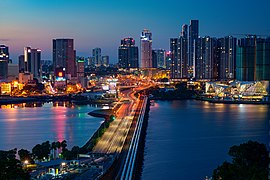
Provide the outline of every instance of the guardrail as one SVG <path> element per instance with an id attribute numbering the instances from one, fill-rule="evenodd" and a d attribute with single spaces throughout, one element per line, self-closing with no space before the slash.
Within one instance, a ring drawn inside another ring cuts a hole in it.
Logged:
<path id="1" fill-rule="evenodd" d="M 122 173 L 120 179 L 123 180 L 128 180 L 132 179 L 136 160 L 139 143 L 143 124 L 146 107 L 147 103 L 148 97 L 145 96 L 143 100 L 142 107 L 140 110 L 140 111 L 135 129 L 130 145 L 128 150 L 127 157 L 126 157 Z"/>

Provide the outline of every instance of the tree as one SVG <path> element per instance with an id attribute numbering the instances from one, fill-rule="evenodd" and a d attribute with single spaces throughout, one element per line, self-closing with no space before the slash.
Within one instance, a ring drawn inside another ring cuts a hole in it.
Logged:
<path id="1" fill-rule="evenodd" d="M 56 142 L 52 142 L 51 147 L 52 152 L 53 150 L 53 159 L 55 159 L 56 155 L 55 156 L 56 146 Z"/>
<path id="2" fill-rule="evenodd" d="M 58 141 L 56 142 L 57 154 L 59 154 L 59 150 L 61 147 L 61 143 Z"/>
<path id="3" fill-rule="evenodd" d="M 65 140 L 64 139 L 61 143 L 62 152 L 66 150 L 67 145 L 67 141 Z"/>
<path id="4" fill-rule="evenodd" d="M 33 163 L 33 161 L 31 157 L 31 155 L 29 151 L 24 149 L 22 149 L 18 151 L 18 154 L 20 158 L 20 161 L 23 162 L 28 161 L 29 163 Z"/>
<path id="5" fill-rule="evenodd" d="M 233 157 L 232 163 L 226 162 L 223 163 L 223 164 L 213 171 L 213 178 L 216 180 L 222 179 L 227 180 L 225 179 L 232 180 L 256 180 L 258 179 L 263 180 L 268 178 L 268 165 L 269 161 L 268 152 L 266 146 L 257 142 L 251 141 L 247 141 L 249 142 L 241 144 L 238 146 L 232 146 L 230 149 L 228 154 Z"/>
<path id="6" fill-rule="evenodd" d="M 81 151 L 80 147 L 78 146 L 74 146 L 71 150 L 70 152 L 67 148 L 66 150 L 62 152 L 63 157 L 68 160 L 74 159 L 78 157 L 77 156 Z"/>
<path id="7" fill-rule="evenodd" d="M 32 152 L 34 157 L 39 160 L 43 160 L 45 157 L 47 160 L 50 153 L 51 145 L 50 147 L 50 143 L 49 141 L 45 141 L 47 142 L 43 142 L 42 144 L 37 144 L 37 145 L 33 147 Z"/>
<path id="8" fill-rule="evenodd" d="M 30 175 L 24 170 L 22 168 L 21 162 L 18 160 L 16 158 L 17 149 L 12 149 L 14 150 L 4 151 L 0 151 L 0 178 L 1 180 L 16 179 L 30 179 Z"/>

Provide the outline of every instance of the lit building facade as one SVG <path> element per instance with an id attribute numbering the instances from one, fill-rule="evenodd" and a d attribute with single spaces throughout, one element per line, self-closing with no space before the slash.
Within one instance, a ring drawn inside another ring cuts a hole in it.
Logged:
<path id="1" fill-rule="evenodd" d="M 162 49 L 156 49 L 158 50 L 153 50 L 156 54 L 156 60 L 157 64 L 156 67 L 159 68 L 166 68 L 166 50 Z"/>
<path id="2" fill-rule="evenodd" d="M 205 95 L 213 97 L 215 97 L 215 99 L 228 100 L 237 101 L 241 100 L 256 101 L 269 101 L 269 95 L 268 97 L 269 87 L 269 81 L 233 81 L 229 83 L 219 82 L 221 81 L 218 81 L 214 82 L 206 82 L 205 89 Z"/>
<path id="3" fill-rule="evenodd" d="M 220 38 L 218 40 L 218 46 L 219 60 L 217 64 L 218 66 L 218 73 L 217 75 L 218 79 L 222 80 L 226 80 L 235 79 L 236 75 L 236 49 L 237 39 L 231 36 L 226 36 L 228 37 Z"/>
<path id="4" fill-rule="evenodd" d="M 190 76 L 189 72 L 188 51 L 188 34 L 187 30 L 188 26 L 185 24 L 183 25 L 182 26 L 182 30 L 180 34 L 179 38 L 172 38 L 170 42 L 170 50 L 172 54 L 171 55 L 171 78 L 187 78 Z M 192 71 L 193 73 L 193 68 Z"/>
<path id="5" fill-rule="evenodd" d="M 179 53 L 178 57 L 180 62 L 180 77 L 183 78 L 187 78 L 189 77 L 188 68 L 189 67 L 188 58 L 188 27 L 185 23 L 183 26 L 182 24 L 182 29 L 181 34 L 179 40 L 178 49 Z"/>
<path id="6" fill-rule="evenodd" d="M 19 73 L 18 77 L 19 76 L 18 78 L 19 80 L 20 85 L 21 84 L 28 84 L 29 81 L 33 81 L 33 74 L 28 72 L 23 72 L 25 73 Z"/>
<path id="7" fill-rule="evenodd" d="M 197 45 L 196 49 L 197 49 L 196 53 L 196 57 L 194 65 L 194 77 L 197 79 L 210 79 L 208 80 L 214 79 L 214 71 L 216 64 L 216 56 L 217 51 L 215 51 L 217 46 L 217 40 L 208 36 L 205 37 L 197 39 Z"/>
<path id="8" fill-rule="evenodd" d="M 109 56 L 102 56 L 102 60 L 101 63 L 102 61 L 102 66 L 108 67 L 109 65 Z"/>
<path id="9" fill-rule="evenodd" d="M 27 72 L 32 73 L 34 77 L 39 78 L 37 77 L 41 77 L 41 50 L 39 49 L 33 49 L 29 47 L 25 47 L 24 50 L 24 71 Z"/>
<path id="10" fill-rule="evenodd" d="M 92 51 L 92 53 L 93 61 L 96 67 L 103 65 L 102 64 L 101 49 L 102 48 L 94 48 Z"/>
<path id="11" fill-rule="evenodd" d="M 179 38 L 171 38 L 170 41 L 170 46 L 171 58 L 171 62 L 170 71 L 171 69 L 170 77 L 174 79 L 176 78 L 180 78 L 180 66 L 178 50 Z"/>
<path id="12" fill-rule="evenodd" d="M 171 51 L 167 51 L 169 52 L 166 52 L 166 61 L 165 59 L 166 63 L 166 70 L 170 70 L 171 68 L 171 61 L 172 63 L 171 56 Z"/>
<path id="13" fill-rule="evenodd" d="M 66 70 L 66 74 L 68 74 L 72 77 L 76 77 L 77 73 L 76 72 L 76 63 L 75 61 L 76 53 L 74 49 L 74 40 L 72 39 L 53 39 L 53 64 L 54 70 L 57 68 L 65 68 Z"/>
<path id="14" fill-rule="evenodd" d="M 139 67 L 138 63 L 138 48 L 139 47 L 135 46 L 135 41 L 132 37 L 128 37 L 121 40 L 121 44 L 118 49 L 118 63 L 120 68 L 128 69 L 131 68 L 137 68 Z"/>
<path id="15" fill-rule="evenodd" d="M 150 68 L 154 67 L 152 65 L 152 33 L 148 30 L 146 29 L 145 28 L 141 34 L 140 43 L 141 41 L 141 62 L 140 67 L 143 68 Z"/>
<path id="16" fill-rule="evenodd" d="M 270 80 L 270 38 L 265 39 L 261 39 L 261 38 L 256 40 L 256 79 L 254 80 Z"/>
<path id="17" fill-rule="evenodd" d="M 77 57 L 76 63 L 77 61 L 77 67 L 76 65 L 77 69 L 77 75 L 79 82 L 80 80 L 80 79 L 84 78 L 84 69 L 85 71 L 84 67 L 85 63 L 85 59 L 82 57 Z"/>
<path id="18" fill-rule="evenodd" d="M 198 36 L 199 38 L 199 20 L 191 20 L 190 23 L 189 28 L 189 32 L 188 49 L 189 47 L 188 54 L 188 65 L 189 77 L 194 77 L 194 63 L 196 58 L 196 54 L 197 50 L 196 51 Z"/>
<path id="19" fill-rule="evenodd" d="M 236 79 L 242 81 L 251 81 L 258 80 L 256 81 L 265 80 L 270 80 L 270 74 L 269 70 L 270 66 L 270 40 L 268 37 L 267 39 L 259 38 L 253 35 L 250 35 L 245 38 L 239 39 L 237 49 L 236 70 Z"/>
<path id="20" fill-rule="evenodd" d="M 9 49 L 8 47 L 4 45 L 0 45 L 0 80 L 3 79 L 7 79 L 8 75 L 8 70 L 9 54 Z"/>

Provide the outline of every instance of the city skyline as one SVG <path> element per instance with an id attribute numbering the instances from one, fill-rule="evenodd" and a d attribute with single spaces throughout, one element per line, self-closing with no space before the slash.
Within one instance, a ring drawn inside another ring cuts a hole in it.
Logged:
<path id="1" fill-rule="evenodd" d="M 153 34 L 153 49 L 164 49 L 169 50 L 169 42 L 171 37 L 177 37 L 181 31 L 182 24 L 188 24 L 191 19 L 198 19 L 200 22 L 199 36 L 221 37 L 231 35 L 248 34 L 269 35 L 270 29 L 270 23 L 267 19 L 270 13 L 267 10 L 270 4 L 267 0 L 263 0 L 259 5 L 252 4 L 251 1 L 246 2 L 244 6 L 239 2 L 229 1 L 221 6 L 219 2 L 212 1 L 208 2 L 202 1 L 197 1 L 196 4 L 190 2 L 178 1 L 173 0 L 165 3 L 157 3 L 151 0 L 147 1 L 126 2 L 121 0 L 117 2 L 105 1 L 94 1 L 88 2 L 81 0 L 75 2 L 55 1 L 40 1 L 36 2 L 32 0 L 16 1 L 3 0 L 1 5 L 2 17 L 0 23 L 4 25 L 0 33 L 0 44 L 6 44 L 10 49 L 10 56 L 14 63 L 18 63 L 18 56 L 23 54 L 23 48 L 28 46 L 42 49 L 42 59 L 47 59 L 52 60 L 52 39 L 59 38 L 70 38 L 74 39 L 74 46 L 79 56 L 89 57 L 93 48 L 100 47 L 104 53 L 110 56 L 111 62 L 116 63 L 117 59 L 119 40 L 125 37 L 132 37 L 139 43 L 140 32 L 147 27 Z M 221 8 L 236 13 L 220 13 Z"/>

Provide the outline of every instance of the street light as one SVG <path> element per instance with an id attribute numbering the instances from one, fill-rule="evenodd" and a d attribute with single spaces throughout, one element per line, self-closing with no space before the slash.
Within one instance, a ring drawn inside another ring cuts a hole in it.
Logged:
<path id="1" fill-rule="evenodd" d="M 66 163 L 64 162 L 62 162 L 61 165 L 61 172 L 63 173 L 65 170 Z"/>
<path id="2" fill-rule="evenodd" d="M 24 167 L 27 168 L 27 166 L 29 163 L 28 159 L 27 161 L 26 159 L 23 164 Z"/>

